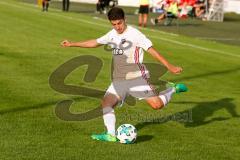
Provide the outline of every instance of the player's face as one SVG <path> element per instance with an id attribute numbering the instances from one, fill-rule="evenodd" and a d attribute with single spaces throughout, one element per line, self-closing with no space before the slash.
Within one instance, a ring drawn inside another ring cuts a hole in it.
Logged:
<path id="1" fill-rule="evenodd" d="M 120 19 L 122 20 L 112 20 L 110 21 L 114 29 L 120 34 L 124 32 L 126 28 L 126 26 L 125 19 Z"/>

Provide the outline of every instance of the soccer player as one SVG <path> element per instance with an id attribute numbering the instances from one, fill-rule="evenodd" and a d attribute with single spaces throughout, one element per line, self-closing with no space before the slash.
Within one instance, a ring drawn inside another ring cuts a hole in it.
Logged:
<path id="1" fill-rule="evenodd" d="M 127 95 L 131 95 L 139 99 L 143 99 L 154 109 L 160 109 L 164 107 L 170 101 L 172 94 L 186 91 L 187 89 L 184 84 L 173 84 L 166 90 L 157 94 L 153 87 L 149 81 L 149 73 L 145 66 L 142 64 L 143 60 L 144 50 L 146 51 L 165 66 L 166 66 L 169 71 L 175 74 L 182 72 L 182 68 L 173 65 L 166 60 L 158 51 L 154 49 L 152 42 L 143 34 L 138 30 L 126 24 L 125 16 L 124 12 L 121 8 L 115 7 L 108 12 L 108 18 L 110 22 L 113 27 L 113 29 L 103 36 L 97 39 L 88 40 L 79 42 L 70 42 L 65 40 L 60 44 L 64 47 L 75 47 L 92 48 L 100 46 L 105 44 L 109 44 L 112 48 L 113 60 L 113 69 L 112 82 L 106 92 L 101 104 L 103 111 L 103 116 L 104 124 L 107 128 L 107 132 L 102 134 L 96 134 L 92 135 L 93 139 L 104 141 L 117 141 L 115 133 L 115 127 L 116 119 L 114 111 L 114 107 L 119 103 L 123 102 Z"/>

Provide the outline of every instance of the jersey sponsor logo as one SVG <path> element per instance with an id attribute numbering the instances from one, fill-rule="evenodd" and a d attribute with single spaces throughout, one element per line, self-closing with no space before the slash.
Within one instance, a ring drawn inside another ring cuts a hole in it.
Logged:
<path id="1" fill-rule="evenodd" d="M 112 53 L 113 51 L 113 55 L 123 55 L 124 54 L 124 50 L 122 49 L 117 48 L 113 48 Z"/>
<path id="2" fill-rule="evenodd" d="M 109 43 L 112 47 L 113 45 L 112 49 L 113 55 L 123 55 L 125 50 L 129 49 L 132 45 L 132 42 L 128 41 L 125 39 L 121 39 L 121 41 L 119 45 L 111 43 Z"/>

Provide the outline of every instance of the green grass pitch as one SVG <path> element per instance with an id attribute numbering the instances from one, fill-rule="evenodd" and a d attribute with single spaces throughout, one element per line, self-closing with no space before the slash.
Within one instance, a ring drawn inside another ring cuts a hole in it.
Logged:
<path id="1" fill-rule="evenodd" d="M 60 48 L 60 42 L 65 39 L 75 41 L 96 38 L 107 32 L 111 27 L 106 19 L 95 19 L 90 15 L 71 12 L 66 14 L 55 8 L 47 13 L 41 12 L 39 8 L 32 4 L 23 3 L 16 1 L 0 1 L 0 126 L 0 160 L 23 160 L 28 159 L 39 160 L 117 159 L 190 159 L 199 160 L 203 159 L 236 160 L 240 158 L 240 125 L 239 121 L 240 109 L 240 88 L 239 84 L 240 78 L 240 47 L 216 42 L 207 41 L 180 35 L 173 34 L 153 29 L 141 29 L 153 42 L 155 47 L 172 63 L 182 66 L 185 71 L 180 75 L 174 75 L 167 73 L 162 79 L 175 82 L 185 83 L 189 88 L 189 92 L 183 94 L 175 95 L 167 108 L 159 111 L 152 110 L 144 101 L 138 101 L 134 107 L 125 104 L 123 108 L 116 108 L 117 124 L 130 123 L 137 127 L 138 133 L 138 138 L 135 144 L 129 145 L 101 142 L 92 140 L 90 134 L 103 132 L 103 123 L 101 117 L 88 121 L 62 121 L 55 114 L 55 105 L 62 100 L 76 99 L 71 108 L 72 113 L 81 113 L 92 109 L 99 105 L 101 99 L 97 98 L 78 95 L 69 95 L 58 92 L 52 89 L 49 84 L 49 77 L 55 69 L 72 58 L 83 55 L 90 55 L 95 56 L 102 60 L 103 66 L 95 82 L 93 83 L 82 81 L 87 67 L 80 67 L 72 72 L 65 80 L 66 84 L 89 87 L 103 92 L 110 83 L 111 53 L 106 51 L 102 47 L 94 49 L 68 48 Z M 145 62 L 156 62 L 149 55 L 145 54 Z"/>

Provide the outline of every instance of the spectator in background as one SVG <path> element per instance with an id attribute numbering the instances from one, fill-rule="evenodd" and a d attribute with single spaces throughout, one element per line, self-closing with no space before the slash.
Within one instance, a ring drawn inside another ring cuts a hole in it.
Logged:
<path id="1" fill-rule="evenodd" d="M 180 12 L 179 17 L 182 18 L 187 18 L 189 16 L 193 17 L 194 15 L 194 13 L 193 8 L 196 2 L 196 0 L 180 0 L 179 6 Z"/>
<path id="2" fill-rule="evenodd" d="M 49 3 L 50 0 L 42 0 L 42 9 L 43 13 L 45 10 L 47 12 L 48 11 Z"/>
<path id="3" fill-rule="evenodd" d="M 102 12 L 104 9 L 104 1 L 102 0 L 98 0 L 97 4 L 96 5 L 96 12 L 98 13 L 102 13 Z"/>
<path id="4" fill-rule="evenodd" d="M 110 0 L 98 0 L 96 7 L 98 13 L 102 14 L 102 13 L 106 14 L 108 9 L 109 9 L 109 6 Z"/>
<path id="5" fill-rule="evenodd" d="M 158 0 L 157 2 L 156 0 L 153 8 L 153 13 L 159 13 L 160 14 L 164 12 L 165 10 L 166 0 Z"/>
<path id="6" fill-rule="evenodd" d="M 197 0 L 195 5 L 194 6 L 193 11 L 194 9 L 194 13 L 197 18 L 203 18 L 203 16 L 205 12 L 206 8 L 205 4 L 205 0 Z"/>
<path id="7" fill-rule="evenodd" d="M 166 2 L 165 9 L 163 13 L 158 16 L 157 18 L 153 19 L 151 19 L 151 23 L 155 25 L 160 22 L 167 17 L 173 18 L 177 18 L 178 16 L 178 1 L 176 0 L 169 0 L 167 1 Z"/>
<path id="8" fill-rule="evenodd" d="M 70 0 L 63 0 L 62 3 L 63 7 L 62 10 L 65 11 L 69 11 Z"/>
<path id="9" fill-rule="evenodd" d="M 149 0 L 140 0 L 139 16 L 139 26 L 141 27 L 143 27 L 141 26 L 146 27 L 148 18 L 149 10 Z"/>

